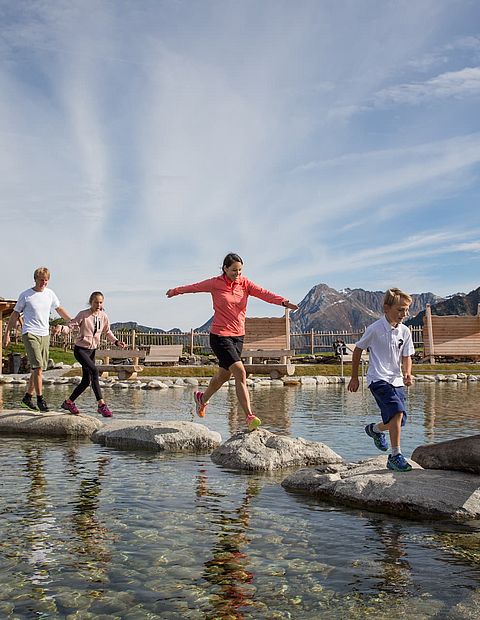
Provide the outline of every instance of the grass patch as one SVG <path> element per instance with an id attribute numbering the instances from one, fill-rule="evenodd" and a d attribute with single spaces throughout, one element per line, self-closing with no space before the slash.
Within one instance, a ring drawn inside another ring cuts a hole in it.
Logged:
<path id="1" fill-rule="evenodd" d="M 217 369 L 217 366 L 165 366 L 161 367 L 145 367 L 143 372 L 139 373 L 138 378 L 161 377 L 210 377 L 214 375 Z M 413 374 L 453 374 L 461 372 L 468 374 L 480 374 L 480 364 L 438 364 L 434 365 L 424 364 L 413 365 Z M 295 376 L 299 377 L 304 376 L 341 376 L 341 368 L 340 364 L 312 364 L 310 365 L 295 365 Z M 81 369 L 73 369 L 68 372 L 66 376 L 70 376 L 81 375 Z M 351 365 L 344 365 L 344 375 L 348 378 L 351 374 Z"/>

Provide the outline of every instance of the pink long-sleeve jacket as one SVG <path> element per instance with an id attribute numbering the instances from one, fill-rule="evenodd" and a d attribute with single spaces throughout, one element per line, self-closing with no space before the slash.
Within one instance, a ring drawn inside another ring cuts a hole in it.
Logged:
<path id="1" fill-rule="evenodd" d="M 213 278 L 189 285 L 181 286 L 171 289 L 172 296 L 187 293 L 193 293 L 204 292 L 211 293 L 213 302 L 214 315 L 211 333 L 221 336 L 243 336 L 245 332 L 245 320 L 248 296 L 253 296 L 272 304 L 281 305 L 289 300 L 261 287 L 241 275 L 234 282 L 225 275 L 221 275 Z"/>
<path id="2" fill-rule="evenodd" d="M 94 316 L 89 308 L 78 313 L 76 317 L 71 320 L 68 325 L 62 328 L 63 333 L 67 333 L 71 330 L 79 330 L 75 343 L 76 346 L 89 349 L 97 349 L 99 345 L 101 336 L 104 335 L 109 342 L 113 343 L 117 340 L 110 328 L 110 323 L 107 315 L 103 310 Z"/>

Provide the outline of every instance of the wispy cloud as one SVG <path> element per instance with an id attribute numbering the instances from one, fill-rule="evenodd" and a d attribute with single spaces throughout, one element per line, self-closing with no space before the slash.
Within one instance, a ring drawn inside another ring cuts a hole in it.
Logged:
<path id="1" fill-rule="evenodd" d="M 423 103 L 425 100 L 447 98 L 452 97 L 459 98 L 480 95 L 480 67 L 476 67 L 467 67 L 461 70 L 448 72 L 441 74 L 423 82 L 409 83 L 401 84 L 384 89 L 378 92 L 375 97 L 375 105 L 402 104 L 407 104 L 414 105 Z"/>
<path id="2" fill-rule="evenodd" d="M 6 296 L 14 295 L 29 283 L 34 265 L 47 263 L 53 272 L 52 285 L 68 308 L 82 306 L 91 289 L 104 289 L 112 316 L 163 326 L 200 324 L 212 310 L 208 296 L 166 301 L 165 289 L 215 274 L 225 253 L 236 250 L 244 257 L 246 274 L 267 287 L 300 298 L 311 284 L 331 277 L 331 286 L 379 286 L 396 264 L 389 257 L 390 232 L 395 231 L 393 251 L 411 264 L 415 256 L 426 257 L 416 277 L 434 281 L 452 257 L 464 260 L 463 280 L 477 282 L 467 256 L 479 257 L 475 238 L 460 235 L 466 220 L 474 231 L 480 227 L 477 204 L 480 139 L 476 111 L 457 106 L 476 101 L 480 88 L 479 44 L 469 28 L 451 24 L 451 8 L 432 0 L 407 5 L 374 1 L 367 11 L 363 4 L 273 1 L 263 3 L 136 1 L 72 3 L 65 0 L 0 4 L 2 23 L 0 78 L 0 227 L 13 232 L 3 236 L 0 253 L 16 259 L 1 277 Z M 473 6 L 463 7 L 465 23 L 475 23 Z M 410 233 L 410 220 L 414 220 L 418 237 Z M 441 110 L 424 105 L 441 101 Z M 22 230 L 22 249 L 15 232 Z"/>

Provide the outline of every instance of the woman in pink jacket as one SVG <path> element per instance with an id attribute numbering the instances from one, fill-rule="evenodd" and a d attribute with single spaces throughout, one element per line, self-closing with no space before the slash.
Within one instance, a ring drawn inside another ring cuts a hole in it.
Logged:
<path id="1" fill-rule="evenodd" d="M 230 253 L 223 259 L 222 274 L 201 282 L 169 289 L 166 294 L 169 298 L 180 294 L 206 292 L 212 294 L 214 315 L 210 333 L 210 345 L 219 361 L 219 369 L 210 382 L 205 392 L 197 391 L 193 393 L 198 416 L 203 417 L 210 398 L 233 374 L 237 396 L 246 416 L 246 423 L 249 430 L 254 430 L 261 424 L 261 420 L 252 413 L 246 381 L 246 373 L 241 357 L 245 332 L 245 320 L 248 297 L 253 296 L 272 304 L 281 305 L 294 311 L 299 307 L 288 300 L 261 287 L 241 275 L 244 261 L 236 254 Z"/>
<path id="2" fill-rule="evenodd" d="M 111 330 L 108 317 L 103 309 L 104 297 L 101 292 L 95 291 L 90 296 L 89 300 L 90 308 L 79 312 L 75 318 L 66 326 L 60 326 L 58 332 L 69 333 L 71 329 L 78 329 L 79 333 L 76 339 L 74 349 L 74 356 L 82 367 L 82 380 L 75 388 L 69 398 L 62 403 L 61 407 L 76 416 L 80 413 L 74 401 L 91 385 L 97 402 L 98 412 L 105 417 L 112 417 L 112 412 L 104 401 L 99 383 L 99 373 L 95 363 L 95 354 L 100 342 L 100 338 L 103 334 L 108 341 L 124 349 L 126 344 L 117 339 Z"/>

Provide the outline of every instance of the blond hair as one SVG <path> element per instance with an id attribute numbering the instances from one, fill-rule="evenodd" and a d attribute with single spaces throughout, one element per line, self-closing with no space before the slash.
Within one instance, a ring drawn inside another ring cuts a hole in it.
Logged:
<path id="1" fill-rule="evenodd" d="M 392 306 L 399 303 L 400 300 L 404 300 L 411 304 L 412 302 L 412 296 L 398 288 L 391 288 L 386 291 L 384 298 L 384 305 Z"/>
<path id="2" fill-rule="evenodd" d="M 50 272 L 48 268 L 46 267 L 38 267 L 34 272 L 34 279 L 35 281 L 40 278 L 45 278 L 49 280 L 50 278 Z"/>

